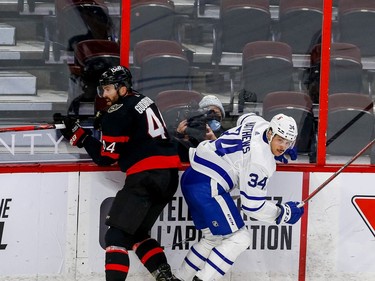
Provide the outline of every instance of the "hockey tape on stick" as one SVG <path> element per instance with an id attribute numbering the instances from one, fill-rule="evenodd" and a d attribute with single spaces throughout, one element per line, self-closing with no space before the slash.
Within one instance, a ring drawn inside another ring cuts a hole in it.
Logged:
<path id="1" fill-rule="evenodd" d="M 65 129 L 65 124 L 41 124 L 37 125 L 29 125 L 25 126 L 9 127 L 0 128 L 0 133 L 7 132 L 29 131 L 41 130 L 54 129 Z"/>
<path id="2" fill-rule="evenodd" d="M 375 139 L 374 139 L 364 147 L 354 156 L 337 171 L 333 174 L 324 182 L 317 188 L 306 198 L 298 205 L 298 207 L 302 207 L 303 206 L 321 190 L 329 183 L 335 178 L 346 168 L 352 163 L 361 155 L 375 143 Z"/>

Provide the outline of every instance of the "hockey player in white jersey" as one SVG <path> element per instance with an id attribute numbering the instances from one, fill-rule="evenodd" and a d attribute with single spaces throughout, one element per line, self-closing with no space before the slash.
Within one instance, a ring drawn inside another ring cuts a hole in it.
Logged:
<path id="1" fill-rule="evenodd" d="M 276 158 L 283 156 L 286 151 L 294 145 L 297 135 L 297 126 L 295 120 L 291 117 L 281 114 L 275 115 L 269 123 L 261 117 L 250 113 L 240 117 L 237 122 L 237 126 L 228 130 L 215 141 L 203 141 L 195 148 L 190 149 L 190 166 L 181 177 L 181 188 L 196 228 L 202 231 L 203 235 L 202 239 L 191 247 L 182 264 L 176 273 L 177 278 L 184 281 L 205 281 L 220 280 L 231 267 L 238 256 L 250 246 L 251 238 L 240 213 L 230 193 L 235 188 L 240 188 L 241 209 L 254 219 L 277 224 L 284 223 L 295 224 L 303 214 L 304 209 L 297 206 L 299 202 L 290 201 L 283 204 L 276 204 L 266 200 L 267 188 L 267 183 L 276 169 Z"/>

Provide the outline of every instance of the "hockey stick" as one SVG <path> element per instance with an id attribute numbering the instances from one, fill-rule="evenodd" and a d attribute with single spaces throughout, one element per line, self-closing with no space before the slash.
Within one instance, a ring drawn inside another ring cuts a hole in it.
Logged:
<path id="1" fill-rule="evenodd" d="M 329 183 L 335 178 L 346 168 L 352 163 L 361 155 L 375 143 L 375 139 L 374 139 L 364 147 L 354 156 L 337 171 L 332 175 L 324 182 L 302 201 L 298 206 L 298 207 L 302 207 L 303 206 L 313 197 Z"/>
<path id="2" fill-rule="evenodd" d="M 196 239 L 192 237 L 187 237 L 189 238 L 184 239 L 173 244 L 164 246 L 164 248 L 172 248 L 188 242 L 193 241 Z"/>
<path id="3" fill-rule="evenodd" d="M 14 127 L 10 127 L 0 128 L 0 133 L 7 132 L 29 131 L 39 130 L 56 129 L 65 129 L 65 124 L 41 124 L 37 125 L 31 125 Z"/>

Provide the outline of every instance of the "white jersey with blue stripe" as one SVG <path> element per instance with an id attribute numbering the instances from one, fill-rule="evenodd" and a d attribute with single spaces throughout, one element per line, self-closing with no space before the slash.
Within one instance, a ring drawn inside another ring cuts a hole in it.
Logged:
<path id="1" fill-rule="evenodd" d="M 190 148 L 190 162 L 193 169 L 210 177 L 215 180 L 228 192 L 238 187 L 240 190 L 242 209 L 250 216 L 256 219 L 268 222 L 274 222 L 280 212 L 278 207 L 273 203 L 266 200 L 267 189 L 266 187 L 269 179 L 276 170 L 276 163 L 266 136 L 266 131 L 269 126 L 268 122 L 258 116 L 255 118 L 247 118 L 243 124 L 237 127 L 232 128 L 225 132 L 216 141 L 205 141 L 200 143 L 197 148 Z M 212 196 L 217 195 L 217 190 L 212 190 Z"/>

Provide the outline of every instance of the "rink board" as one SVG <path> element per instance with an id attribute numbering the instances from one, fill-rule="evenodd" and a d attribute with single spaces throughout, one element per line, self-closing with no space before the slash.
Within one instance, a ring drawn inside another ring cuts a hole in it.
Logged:
<path id="1" fill-rule="evenodd" d="M 2 186 L 0 196 L 0 281 L 19 280 L 36 281 L 53 280 L 80 281 L 86 280 L 95 281 L 104 280 L 104 234 L 107 228 L 104 223 L 104 218 L 117 191 L 123 186 L 125 175 L 120 172 L 72 172 L 68 173 L 42 173 L 0 174 Z M 327 186 L 309 202 L 303 220 L 294 225 L 277 225 L 260 222 L 243 215 L 246 225 L 252 236 L 252 242 L 249 248 L 239 256 L 232 269 L 223 280 L 346 280 L 375 280 L 375 247 L 374 243 L 375 193 L 374 185 L 375 175 L 343 173 Z M 199 239 L 201 233 L 195 230 L 179 188 L 172 201 L 164 210 L 152 230 L 152 234 L 164 247 L 173 269 L 177 269 L 191 245 Z M 300 201 L 304 190 L 311 192 L 329 177 L 330 173 L 277 172 L 271 179 L 268 186 L 268 199 L 275 202 L 293 200 Z M 128 280 L 154 280 L 130 251 L 131 259 L 130 274 Z"/>

